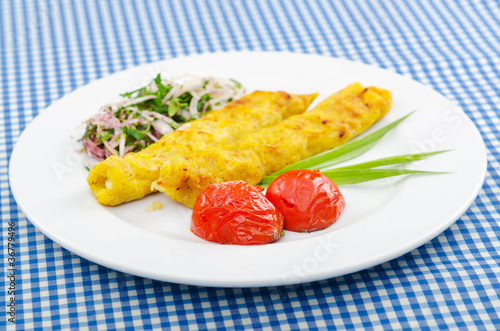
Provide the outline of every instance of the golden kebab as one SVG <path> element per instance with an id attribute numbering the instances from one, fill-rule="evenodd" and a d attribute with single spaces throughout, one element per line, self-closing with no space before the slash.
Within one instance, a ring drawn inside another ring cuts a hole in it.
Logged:
<path id="1" fill-rule="evenodd" d="M 139 199 L 155 191 L 151 186 L 154 181 L 158 180 L 161 167 L 169 159 L 196 151 L 200 151 L 213 144 L 223 145 L 237 141 L 250 132 L 256 132 L 263 128 L 274 126 L 290 116 L 303 113 L 314 100 L 318 94 L 302 95 L 291 95 L 284 92 L 274 92 L 256 91 L 238 100 L 219 110 L 212 111 L 200 119 L 189 123 L 184 128 L 165 135 L 157 142 L 137 153 L 128 153 L 123 158 L 113 155 L 91 168 L 87 181 L 98 202 L 104 205 L 112 206 Z"/>
<path id="2" fill-rule="evenodd" d="M 310 111 L 300 115 L 295 115 L 276 125 L 255 132 L 231 144 L 217 144 L 208 146 L 204 149 L 189 152 L 166 159 L 161 167 L 159 179 L 154 182 L 152 187 L 164 193 L 171 198 L 191 208 L 199 194 L 210 184 L 236 180 L 242 180 L 254 185 L 258 184 L 263 177 L 303 159 L 341 145 L 366 130 L 387 113 L 391 106 L 391 92 L 375 87 L 364 88 L 360 83 L 354 83 L 327 98 Z"/>

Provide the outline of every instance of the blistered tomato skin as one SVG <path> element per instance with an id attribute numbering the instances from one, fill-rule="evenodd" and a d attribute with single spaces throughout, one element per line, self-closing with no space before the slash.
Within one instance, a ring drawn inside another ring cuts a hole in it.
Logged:
<path id="1" fill-rule="evenodd" d="M 323 229 L 334 223 L 343 211 L 345 206 L 345 200 L 335 183 L 327 177 L 318 171 L 308 170 L 293 170 L 284 173 L 276 178 L 269 186 L 266 193 L 266 197 L 272 202 L 285 218 L 284 229 L 297 232 L 309 232 Z"/>
<path id="2" fill-rule="evenodd" d="M 237 244 L 241 245 L 264 244 L 270 243 L 280 238 L 283 227 L 283 216 L 267 198 L 261 193 L 262 189 L 248 184 L 242 180 L 209 185 L 198 197 L 193 208 L 191 231 L 198 236 L 209 241 L 224 244 Z"/>

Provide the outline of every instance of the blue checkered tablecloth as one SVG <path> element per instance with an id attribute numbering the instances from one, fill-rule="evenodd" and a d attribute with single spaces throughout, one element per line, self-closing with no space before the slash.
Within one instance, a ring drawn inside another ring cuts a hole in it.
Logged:
<path id="1" fill-rule="evenodd" d="M 500 4 L 498 0 L 329 0 L 104 0 L 1 0 L 0 5 L 0 136 L 1 260 L 0 329 L 142 329 L 161 328 L 217 329 L 267 329 L 465 329 L 500 330 L 500 138 Z M 488 170 L 483 187 L 469 209 L 449 228 L 436 238 L 407 254 L 389 262 L 357 273 L 316 282 L 290 286 L 236 289 L 188 286 L 150 280 L 115 271 L 90 262 L 60 247 L 37 230 L 20 211 L 9 189 L 8 162 L 16 140 L 29 122 L 42 110 L 67 93 L 103 76 L 144 63 L 190 54 L 230 50 L 260 50 L 314 53 L 358 61 L 393 70 L 428 85 L 459 104 L 479 129 L 487 148 Z M 14 294 L 9 270 L 8 238 L 13 231 L 16 244 Z M 12 321 L 12 297 L 15 301 L 15 325 Z"/>

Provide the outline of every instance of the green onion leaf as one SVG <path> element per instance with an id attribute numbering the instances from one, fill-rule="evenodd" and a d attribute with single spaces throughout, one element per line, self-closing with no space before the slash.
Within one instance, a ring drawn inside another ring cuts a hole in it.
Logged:
<path id="1" fill-rule="evenodd" d="M 355 184 L 363 182 L 396 176 L 412 174 L 445 174 L 449 172 L 422 171 L 418 170 L 398 169 L 364 169 L 352 170 L 348 169 L 346 170 L 329 170 L 321 171 L 321 173 L 325 175 L 334 181 L 338 185 L 342 185 Z"/>
<path id="2" fill-rule="evenodd" d="M 335 168 L 330 170 L 345 170 L 368 169 L 384 166 L 398 164 L 402 164 L 420 160 L 427 158 L 429 156 L 446 152 L 451 150 L 442 150 L 440 151 L 422 153 L 402 155 L 383 158 L 367 162 L 357 164 L 348 166 Z"/>
<path id="3" fill-rule="evenodd" d="M 403 169 L 372 169 L 379 167 L 398 164 L 403 164 L 424 159 L 429 156 L 450 151 L 448 150 L 439 151 L 392 156 L 348 166 L 341 167 L 320 171 L 325 175 L 331 179 L 338 185 L 354 184 L 379 179 L 396 176 L 414 174 L 443 174 L 448 172 L 438 172 Z M 259 186 L 267 187 L 276 177 L 287 171 L 299 169 L 312 169 L 317 170 L 342 162 L 349 160 L 360 155 L 368 150 L 377 142 L 389 131 L 413 113 L 414 111 L 380 129 L 362 138 L 347 143 L 331 150 L 306 159 L 286 167 L 281 170 L 263 178 Z"/>
<path id="4" fill-rule="evenodd" d="M 339 170 L 334 169 L 330 170 L 319 171 L 333 181 L 338 185 L 345 185 L 354 184 L 401 175 L 420 174 L 447 174 L 450 172 L 443 172 L 427 171 L 403 169 L 355 169 L 357 170 L 349 169 L 345 169 Z M 267 188 L 269 185 L 277 176 L 266 176 L 260 184 L 258 185 L 262 187 Z"/>

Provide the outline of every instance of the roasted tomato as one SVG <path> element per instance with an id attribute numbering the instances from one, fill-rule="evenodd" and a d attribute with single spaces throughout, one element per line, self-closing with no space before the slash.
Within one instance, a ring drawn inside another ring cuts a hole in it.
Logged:
<path id="1" fill-rule="evenodd" d="M 335 222 L 345 207 L 345 200 L 335 183 L 330 179 L 318 171 L 308 170 L 293 170 L 284 173 L 271 182 L 266 193 L 267 197 L 285 217 L 284 229 L 299 232 L 309 232 L 324 229 Z"/>
<path id="2" fill-rule="evenodd" d="M 267 244 L 280 238 L 283 227 L 283 216 L 261 192 L 263 189 L 248 184 L 242 180 L 209 185 L 199 196 L 194 204 L 191 227 L 191 231 L 198 236 L 209 241 L 225 244 L 238 244 L 242 245 L 259 244 Z"/>

